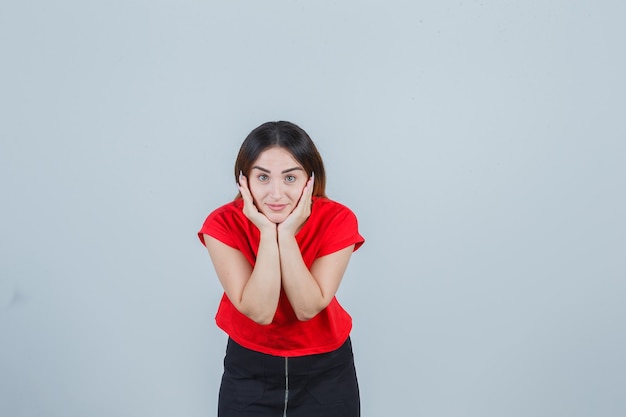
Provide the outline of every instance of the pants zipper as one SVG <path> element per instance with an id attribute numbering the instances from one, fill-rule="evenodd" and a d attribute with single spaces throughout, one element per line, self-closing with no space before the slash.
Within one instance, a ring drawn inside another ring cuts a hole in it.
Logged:
<path id="1" fill-rule="evenodd" d="M 285 357 L 285 393 L 284 408 L 283 417 L 287 417 L 288 395 L 289 397 L 289 387 L 288 366 L 288 359 L 289 358 Z"/>

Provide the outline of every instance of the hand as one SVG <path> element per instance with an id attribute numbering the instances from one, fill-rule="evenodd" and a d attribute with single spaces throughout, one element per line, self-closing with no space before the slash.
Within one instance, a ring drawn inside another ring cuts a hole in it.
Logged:
<path id="1" fill-rule="evenodd" d="M 297 205 L 288 217 L 281 223 L 278 226 L 279 235 L 286 235 L 286 234 L 294 236 L 306 221 L 311 213 L 312 197 L 314 186 L 314 173 L 310 178 L 303 190 Z"/>
<path id="2" fill-rule="evenodd" d="M 240 172 L 239 178 L 238 187 L 244 202 L 243 212 L 246 217 L 261 231 L 268 229 L 276 230 L 276 224 L 272 222 L 262 213 L 258 209 L 254 203 L 254 201 L 248 186 L 247 178 Z"/>

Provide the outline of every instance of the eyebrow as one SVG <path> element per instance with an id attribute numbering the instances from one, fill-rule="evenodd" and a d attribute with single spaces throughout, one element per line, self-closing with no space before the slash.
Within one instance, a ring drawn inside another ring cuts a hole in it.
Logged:
<path id="1" fill-rule="evenodd" d="M 303 171 L 303 169 L 299 167 L 294 167 L 289 169 L 288 169 L 281 172 L 281 174 L 285 174 L 296 170 Z M 253 166 L 252 169 L 257 169 L 266 173 L 271 173 L 271 171 L 267 169 L 263 168 L 259 166 Z"/>

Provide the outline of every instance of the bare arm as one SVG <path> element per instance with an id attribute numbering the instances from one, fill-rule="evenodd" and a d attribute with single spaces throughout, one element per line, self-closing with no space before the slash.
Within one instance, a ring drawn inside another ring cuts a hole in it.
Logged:
<path id="1" fill-rule="evenodd" d="M 327 306 L 336 294 L 354 248 L 354 244 L 343 249 L 315 260 L 309 270 L 305 264 L 295 237 L 297 232 L 308 218 L 311 212 L 311 202 L 314 178 L 311 178 L 304 189 L 297 206 L 287 219 L 278 226 L 278 245 L 283 288 L 299 320 L 304 321 L 311 319 Z"/>
<path id="2" fill-rule="evenodd" d="M 271 323 L 276 312 L 280 295 L 281 283 L 281 276 L 279 254 L 277 239 L 277 226 L 264 215 L 255 207 L 246 176 L 240 175 L 239 182 L 239 188 L 244 204 L 243 213 L 260 230 L 260 239 L 254 268 L 241 252 L 205 234 L 205 242 L 219 279 L 229 299 L 239 311 L 257 323 L 263 325 Z"/>
<path id="3" fill-rule="evenodd" d="M 208 235 L 204 235 L 205 242 L 217 274 L 226 294 L 235 307 L 242 313 L 259 324 L 265 325 L 271 323 L 277 308 L 281 285 L 279 254 L 276 239 L 276 233 L 267 232 L 261 234 L 261 239 L 259 245 L 256 262 L 253 268 L 241 252 L 227 245 Z"/>
<path id="4" fill-rule="evenodd" d="M 279 236 L 280 260 L 282 275 L 282 284 L 286 294 L 299 320 L 304 321 L 311 319 L 322 310 L 327 307 L 337 292 L 355 246 L 353 245 L 315 260 L 310 270 L 305 265 L 295 238 L 283 238 Z"/>

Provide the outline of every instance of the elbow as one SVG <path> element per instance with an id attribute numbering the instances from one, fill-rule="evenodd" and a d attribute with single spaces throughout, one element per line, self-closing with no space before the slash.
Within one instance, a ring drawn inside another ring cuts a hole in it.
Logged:
<path id="1" fill-rule="evenodd" d="M 316 310 L 318 311 L 302 311 L 296 312 L 296 316 L 299 321 L 305 322 L 310 320 L 314 318 L 321 310 Z"/>
<path id="2" fill-rule="evenodd" d="M 266 326 L 272 323 L 273 319 L 273 318 L 268 319 L 266 318 L 251 318 L 255 323 L 262 326 Z"/>
<path id="3" fill-rule="evenodd" d="M 260 308 L 256 308 L 239 303 L 241 304 L 236 305 L 236 309 L 241 313 L 254 322 L 259 325 L 264 326 L 268 325 L 272 323 L 277 309 L 272 310 Z"/>
<path id="4" fill-rule="evenodd" d="M 328 303 L 324 300 L 319 304 L 314 306 L 310 306 L 310 307 L 306 309 L 302 308 L 295 310 L 295 313 L 298 320 L 303 322 L 311 320 L 327 307 Z"/>
<path id="5" fill-rule="evenodd" d="M 273 322 L 274 314 L 245 314 L 244 312 L 245 315 L 257 324 L 262 326 L 266 326 L 272 323 Z"/>

